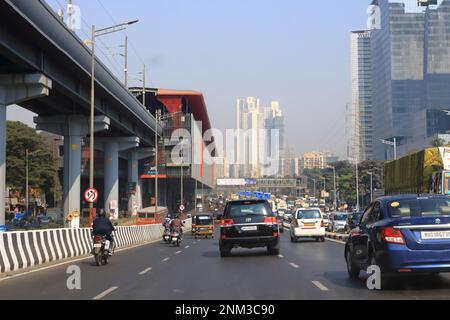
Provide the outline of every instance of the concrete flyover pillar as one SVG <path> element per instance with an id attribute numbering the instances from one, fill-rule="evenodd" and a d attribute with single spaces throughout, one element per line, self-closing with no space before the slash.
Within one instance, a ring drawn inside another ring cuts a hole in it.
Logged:
<path id="1" fill-rule="evenodd" d="M 128 182 L 136 186 L 134 192 L 130 193 L 129 197 L 128 210 L 132 215 L 132 216 L 136 216 L 137 212 L 142 206 L 141 198 L 141 194 L 139 176 L 139 164 L 138 153 L 134 151 L 129 154 L 128 163 Z"/>
<path id="2" fill-rule="evenodd" d="M 155 152 L 153 148 L 138 148 L 127 152 L 128 166 L 128 182 L 136 185 L 136 192 L 129 195 L 128 204 L 128 210 L 134 217 L 137 213 L 137 210 L 142 209 L 142 195 L 141 182 L 139 178 L 139 160 L 153 156 Z"/>
<path id="3" fill-rule="evenodd" d="M 8 105 L 17 104 L 30 100 L 47 96 L 52 86 L 52 80 L 41 74 L 0 74 L 0 232 L 5 231 L 5 203 L 6 181 L 6 109 Z"/>
<path id="4" fill-rule="evenodd" d="M 64 136 L 64 158 L 63 181 L 64 218 L 71 213 L 76 212 L 81 212 L 80 200 L 81 192 L 81 176 L 82 138 L 88 134 L 89 130 L 89 118 L 81 115 L 70 115 L 68 116 L 37 117 L 33 120 L 37 125 L 37 130 L 42 130 Z M 95 117 L 95 131 L 109 130 L 109 118 L 103 116 Z M 72 228 L 79 228 L 79 218 L 76 218 L 66 225 Z"/>
<path id="5" fill-rule="evenodd" d="M 6 105 L 0 103 L 0 190 L 1 194 L 0 209 L 0 232 L 4 231 L 5 221 L 5 201 L 4 196 L 6 189 Z"/>
<path id="6" fill-rule="evenodd" d="M 138 137 L 118 137 L 120 138 L 111 137 L 109 138 L 97 138 L 96 143 L 103 145 L 104 157 L 104 188 L 103 192 L 105 201 L 104 206 L 105 211 L 113 214 L 118 213 L 119 199 L 119 152 L 138 147 L 140 141 Z"/>

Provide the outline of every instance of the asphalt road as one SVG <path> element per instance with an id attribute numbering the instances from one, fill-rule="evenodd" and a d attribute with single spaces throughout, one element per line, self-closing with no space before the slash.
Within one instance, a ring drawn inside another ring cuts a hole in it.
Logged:
<path id="1" fill-rule="evenodd" d="M 344 244 L 328 240 L 324 244 L 308 240 L 298 243 L 291 243 L 287 232 L 282 237 L 280 256 L 268 256 L 265 249 L 235 249 L 230 258 L 220 258 L 217 239 L 194 240 L 190 234 L 186 234 L 181 247 L 177 248 L 159 242 L 117 252 L 108 266 L 96 267 L 92 258 L 54 267 L 9 279 L 0 279 L 0 300 L 15 299 L 115 299 L 214 300 L 248 299 L 252 300 L 309 299 L 450 299 L 450 275 L 443 275 L 432 277 L 403 277 L 395 281 L 390 290 L 370 291 L 366 288 L 364 275 L 357 281 L 348 279 L 343 254 Z M 78 265 L 81 271 L 81 290 L 68 290 L 66 284 L 69 275 L 66 271 L 69 265 Z"/>

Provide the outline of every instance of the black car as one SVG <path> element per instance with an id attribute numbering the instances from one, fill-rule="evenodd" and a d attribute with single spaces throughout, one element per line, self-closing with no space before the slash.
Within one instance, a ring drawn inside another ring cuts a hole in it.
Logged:
<path id="1" fill-rule="evenodd" d="M 220 240 L 219 242 L 221 257 L 229 256 L 233 248 L 239 247 L 248 248 L 267 247 L 269 254 L 275 255 L 279 254 L 279 230 L 278 226 L 277 215 L 272 212 L 270 205 L 266 200 L 242 200 L 238 201 L 231 201 L 227 203 L 220 224 Z"/>

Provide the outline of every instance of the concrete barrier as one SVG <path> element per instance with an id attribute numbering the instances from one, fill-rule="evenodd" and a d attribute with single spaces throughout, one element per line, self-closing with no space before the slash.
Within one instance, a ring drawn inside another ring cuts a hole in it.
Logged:
<path id="1" fill-rule="evenodd" d="M 0 273 L 15 271 L 46 263 L 89 254 L 92 248 L 91 229 L 87 228 L 73 229 L 67 229 L 54 229 L 31 231 L 24 231 L 0 233 Z M 148 225 L 146 226 L 119 226 L 114 233 L 116 248 L 121 248 L 152 241 L 162 239 L 163 229 L 162 225 Z M 191 218 L 185 221 L 185 231 L 191 231 Z"/>

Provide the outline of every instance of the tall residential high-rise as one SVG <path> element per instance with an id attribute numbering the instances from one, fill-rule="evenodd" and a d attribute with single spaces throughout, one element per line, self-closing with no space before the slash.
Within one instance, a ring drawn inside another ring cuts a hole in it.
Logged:
<path id="1" fill-rule="evenodd" d="M 360 31 L 351 31 L 351 74 L 352 96 L 352 117 L 353 127 L 351 149 L 351 157 L 360 160 L 364 160 L 373 159 L 373 125 L 372 102 L 372 76 L 371 53 L 371 32 L 367 30 Z"/>
<path id="2" fill-rule="evenodd" d="M 372 4 L 378 6 L 380 15 L 379 28 L 374 28 L 371 33 L 372 81 L 374 137 L 373 145 L 374 149 L 374 158 L 382 160 L 392 158 L 393 154 L 392 148 L 381 143 L 380 139 L 393 141 L 395 137 L 399 145 L 399 155 L 415 150 L 420 149 L 429 144 L 434 135 L 450 131 L 450 122 L 447 115 L 442 110 L 447 109 L 450 104 L 450 48 L 450 0 L 438 0 L 436 5 L 431 5 L 427 7 L 420 7 L 417 0 L 374 0 Z"/>
<path id="3" fill-rule="evenodd" d="M 264 111 L 260 104 L 260 99 L 252 97 L 247 97 L 246 99 L 237 99 L 237 127 L 238 131 L 236 148 L 235 152 L 237 159 L 237 163 L 235 166 L 234 174 L 238 177 L 260 177 L 261 171 L 260 146 L 262 145 L 265 138 L 262 131 L 265 126 L 264 117 Z"/>
<path id="4" fill-rule="evenodd" d="M 276 151 L 279 155 L 278 173 L 277 176 L 283 176 L 288 175 L 288 168 L 285 169 L 286 164 L 287 152 L 285 144 L 285 136 L 284 117 L 283 112 L 278 101 L 272 101 L 270 107 L 265 109 L 265 124 L 267 143 L 267 149 L 269 152 Z M 272 130 L 276 130 L 278 133 L 274 136 Z M 278 141 L 274 141 L 275 138 Z"/>

